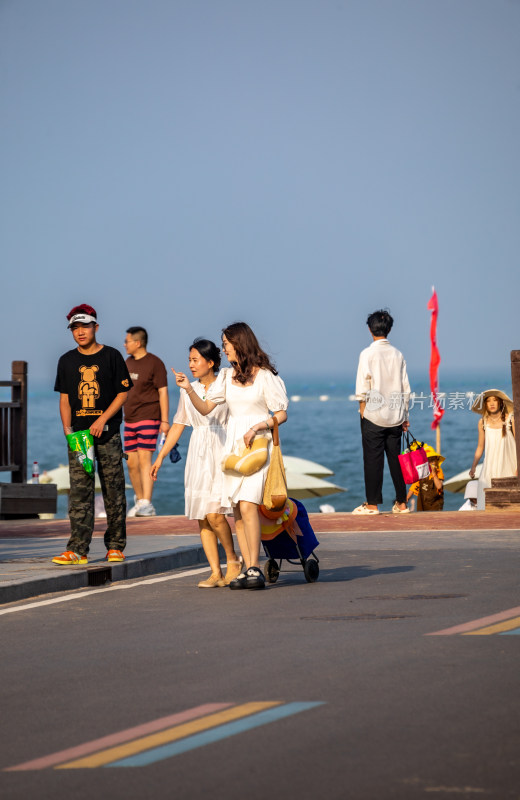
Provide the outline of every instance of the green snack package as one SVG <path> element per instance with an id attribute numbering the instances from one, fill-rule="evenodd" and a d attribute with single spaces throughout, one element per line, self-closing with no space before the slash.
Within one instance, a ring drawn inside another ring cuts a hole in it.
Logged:
<path id="1" fill-rule="evenodd" d="M 84 430 L 65 435 L 72 453 L 75 453 L 76 457 L 87 473 L 92 473 L 94 470 L 94 443 L 92 435 L 89 430 Z"/>

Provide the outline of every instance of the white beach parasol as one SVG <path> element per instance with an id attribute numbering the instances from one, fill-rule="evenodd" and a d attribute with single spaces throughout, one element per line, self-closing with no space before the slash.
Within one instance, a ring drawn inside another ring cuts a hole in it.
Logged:
<path id="1" fill-rule="evenodd" d="M 286 470 L 287 485 L 289 497 L 300 500 L 315 497 L 320 497 L 347 491 L 346 489 L 314 476 Z"/>
<path id="2" fill-rule="evenodd" d="M 284 455 L 283 458 L 285 469 L 293 473 L 305 474 L 317 477 L 334 475 L 333 471 L 322 465 L 315 462 L 297 457 Z"/>
<path id="3" fill-rule="evenodd" d="M 58 494 L 65 494 L 70 491 L 69 468 L 65 465 L 61 464 L 56 468 L 48 471 L 44 471 L 39 478 L 39 483 L 44 484 L 56 484 L 57 488 Z M 95 476 L 95 492 L 101 492 L 101 487 L 99 477 L 96 471 Z M 125 483 L 125 489 L 133 488 Z"/>
<path id="4" fill-rule="evenodd" d="M 471 479 L 469 473 L 469 468 L 444 481 L 444 489 L 454 493 L 460 493 L 464 492 L 466 485 Z M 482 467 L 480 463 L 475 470 L 475 478 L 479 478 Z"/>

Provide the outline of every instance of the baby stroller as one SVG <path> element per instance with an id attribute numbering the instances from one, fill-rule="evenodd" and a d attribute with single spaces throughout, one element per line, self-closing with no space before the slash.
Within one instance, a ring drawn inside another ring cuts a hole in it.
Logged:
<path id="1" fill-rule="evenodd" d="M 297 500 L 289 498 L 283 510 L 276 512 L 267 510 L 264 506 L 260 506 L 261 538 L 265 553 L 268 559 L 264 567 L 264 575 L 267 583 L 275 583 L 279 576 L 283 559 L 292 564 L 301 563 L 307 582 L 314 582 L 318 580 L 319 572 L 319 560 L 314 551 L 319 543 L 310 524 L 307 512 L 302 503 Z"/>

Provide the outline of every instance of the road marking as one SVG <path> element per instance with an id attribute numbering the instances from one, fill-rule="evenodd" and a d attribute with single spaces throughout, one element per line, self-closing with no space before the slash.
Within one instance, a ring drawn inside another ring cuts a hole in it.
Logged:
<path id="1" fill-rule="evenodd" d="M 45 769 L 51 767 L 55 769 L 73 769 L 102 767 L 133 767 L 147 765 L 291 716 L 323 704 L 323 702 L 304 702 L 262 701 L 234 705 L 230 703 L 208 703 L 112 734 L 39 758 L 4 769 L 4 771 L 25 771 Z"/>
<path id="2" fill-rule="evenodd" d="M 502 632 L 497 630 L 491 630 L 499 623 L 507 621 L 515 623 L 510 627 L 517 627 L 519 624 L 520 607 L 515 607 L 505 611 L 455 626 L 431 633 L 425 634 L 429 636 L 444 635 L 465 634 L 476 632 L 480 629 L 479 633 L 491 633 Z M 511 620 L 514 616 L 515 620 Z"/>
<path id="3" fill-rule="evenodd" d="M 142 751 L 160 747 L 160 746 L 240 718 L 279 704 L 275 702 L 251 702 L 206 716 L 202 718 L 178 725 L 158 733 L 151 734 L 129 743 L 114 747 L 91 756 L 61 764 L 54 769 L 92 768 L 106 765 L 117 760 L 125 759 Z"/>
<path id="4" fill-rule="evenodd" d="M 520 627 L 520 617 L 514 617 L 514 618 L 492 625 L 477 629 L 478 630 L 469 631 L 462 635 L 489 635 L 506 632 L 514 629 Z"/>
<path id="5" fill-rule="evenodd" d="M 147 735 L 173 725 L 185 722 L 210 713 L 230 707 L 233 703 L 208 703 L 137 726 L 73 747 L 36 759 L 22 763 L 13 767 L 9 767 L 4 771 L 20 771 L 37 770 L 55 766 L 55 765 L 99 751 L 103 749 L 127 742 L 141 736 Z"/>
<path id="6" fill-rule="evenodd" d="M 369 528 L 364 528 L 344 530 L 334 530 L 320 529 L 314 526 L 314 533 L 317 535 L 338 534 L 342 535 L 359 534 L 371 534 L 371 538 L 375 538 L 377 534 L 385 534 L 385 539 L 387 534 L 401 534 L 406 532 L 406 528 L 392 529 L 382 529 L 372 530 Z M 476 528 L 466 531 L 460 528 L 456 529 L 423 529 L 411 533 L 421 534 L 431 532 L 437 534 L 442 534 L 446 533 L 453 534 L 458 534 L 466 532 L 474 534 L 479 534 L 516 533 L 519 529 L 517 524 L 511 527 L 502 529 L 498 528 Z M 385 513 L 392 514 L 392 512 L 380 512 L 380 517 Z M 414 545 L 411 544 L 406 546 L 413 549 Z M 316 516 L 321 516 L 321 513 L 316 512 Z M 341 513 L 351 513 L 349 512 L 338 512 Z"/>
<path id="7" fill-rule="evenodd" d="M 265 710 L 248 717 L 231 722 L 189 737 L 181 741 L 177 741 L 106 765 L 108 767 L 134 767 L 145 766 L 233 736 L 282 719 L 323 704 L 319 702 L 294 702 Z"/>
<path id="8" fill-rule="evenodd" d="M 33 602 L 20 606 L 0 610 L 0 616 L 6 614 L 15 613 L 54 604 L 72 601 L 81 598 L 96 596 L 101 593 L 135 588 L 146 585 L 173 580 L 209 571 L 207 566 L 195 569 L 171 575 L 141 580 L 137 579 L 126 579 L 136 581 L 130 584 L 123 584 L 123 583 L 102 588 L 95 588 L 56 598 Z"/>

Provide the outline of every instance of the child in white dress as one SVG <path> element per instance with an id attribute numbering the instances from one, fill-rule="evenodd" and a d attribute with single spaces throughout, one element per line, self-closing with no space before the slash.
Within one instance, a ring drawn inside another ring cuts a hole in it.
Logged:
<path id="1" fill-rule="evenodd" d="M 476 468 L 484 451 L 484 461 L 478 482 L 477 495 L 477 510 L 485 510 L 485 489 L 490 487 L 492 478 L 499 478 L 517 475 L 517 463 L 513 409 L 513 402 L 503 391 L 492 389 L 479 394 L 472 407 L 473 412 L 483 415 L 478 424 L 478 442 L 470 472 L 470 478 L 474 478 Z"/>
<path id="2" fill-rule="evenodd" d="M 221 371 L 216 381 L 210 386 L 205 401 L 195 392 L 184 374 L 176 373 L 177 384 L 185 390 L 196 409 L 202 414 L 208 414 L 225 402 L 229 411 L 225 453 L 239 453 L 244 446 L 249 447 L 257 434 L 269 439 L 269 449 L 271 449 L 272 412 L 281 425 L 287 418 L 288 398 L 284 383 L 278 375 L 267 355 L 261 348 L 251 328 L 246 323 L 238 322 L 223 329 L 223 349 L 232 366 Z M 261 536 L 258 506 L 262 503 L 263 491 L 270 458 L 258 472 L 246 476 L 231 471 L 224 474 L 222 488 L 222 506 L 232 505 L 235 517 L 237 534 L 246 570 L 229 584 L 232 589 L 254 589 L 265 588 L 264 578 L 259 566 Z"/>
<path id="3" fill-rule="evenodd" d="M 151 469 L 151 478 L 156 480 L 164 459 L 177 443 L 186 426 L 191 426 L 192 430 L 185 468 L 185 513 L 188 518 L 198 520 L 202 544 L 211 569 L 211 577 L 198 583 L 200 588 L 212 588 L 228 585 L 241 572 L 241 563 L 235 552 L 232 534 L 224 513 L 230 513 L 232 506 L 223 507 L 221 502 L 223 473 L 221 467 L 226 437 L 226 426 L 228 418 L 228 410 L 225 404 L 216 407 L 214 411 L 206 416 L 199 413 L 192 403 L 186 402 L 186 392 L 181 392 L 178 408 L 164 444 Z M 211 385 L 215 382 L 220 363 L 220 351 L 212 341 L 198 338 L 189 349 L 189 367 L 196 380 L 190 384 L 191 390 L 204 400 Z M 221 573 L 218 549 L 218 539 L 226 551 L 227 569 L 225 577 Z"/>

